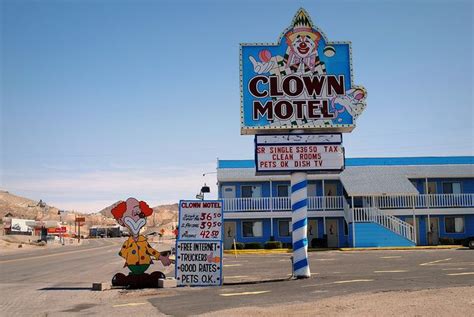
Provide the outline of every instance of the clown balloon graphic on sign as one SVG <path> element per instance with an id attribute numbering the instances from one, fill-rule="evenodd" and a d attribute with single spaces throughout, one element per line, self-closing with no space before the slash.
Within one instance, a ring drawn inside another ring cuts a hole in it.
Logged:
<path id="1" fill-rule="evenodd" d="M 144 201 L 139 201 L 134 198 L 129 198 L 124 202 L 119 202 L 111 211 L 113 216 L 121 226 L 127 227 L 130 233 L 130 237 L 123 244 L 119 254 L 125 261 L 124 267 L 128 268 L 130 272 L 127 276 L 121 273 L 117 273 L 112 280 L 112 285 L 136 288 L 153 287 L 158 287 L 158 278 L 166 278 L 162 272 L 156 271 L 150 274 L 144 273 L 153 262 L 153 259 L 160 260 L 164 266 L 168 266 L 171 262 L 168 256 L 162 255 L 149 244 L 146 237 L 140 234 L 140 230 L 146 225 L 146 218 L 152 215 L 153 211 Z"/>
<path id="2" fill-rule="evenodd" d="M 355 120 L 365 108 L 366 91 L 363 87 L 353 85 L 352 80 L 351 53 L 350 43 L 340 42 L 329 42 L 321 31 L 313 25 L 310 18 L 304 9 L 300 9 L 296 14 L 290 27 L 284 31 L 278 44 L 241 44 L 241 67 L 242 113 L 241 124 L 242 134 L 254 134 L 264 129 L 288 130 L 289 129 L 322 130 L 326 129 L 341 132 L 350 132 L 355 126 Z"/>

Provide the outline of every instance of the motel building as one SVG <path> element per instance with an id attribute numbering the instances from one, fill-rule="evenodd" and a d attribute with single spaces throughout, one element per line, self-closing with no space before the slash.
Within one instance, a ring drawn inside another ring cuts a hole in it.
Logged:
<path id="1" fill-rule="evenodd" d="M 474 237 L 474 157 L 411 157 L 389 158 L 345 158 L 345 170 L 338 174 L 308 174 L 307 200 L 308 216 L 307 229 L 308 247 L 380 247 L 453 244 L 469 237 Z M 223 200 L 224 220 L 224 244 L 226 249 L 231 248 L 234 240 L 241 243 L 257 242 L 262 243 L 272 240 L 279 241 L 290 248 L 292 241 L 292 223 L 290 175 L 256 175 L 255 160 L 218 160 L 217 173 L 219 198 Z"/>

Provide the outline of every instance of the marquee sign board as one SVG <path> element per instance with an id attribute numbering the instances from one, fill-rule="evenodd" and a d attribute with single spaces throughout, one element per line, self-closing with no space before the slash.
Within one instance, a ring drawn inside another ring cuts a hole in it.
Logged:
<path id="1" fill-rule="evenodd" d="M 179 286 L 217 286 L 222 284 L 222 243 L 219 241 L 178 241 L 176 249 L 177 250 L 176 277 Z"/>
<path id="2" fill-rule="evenodd" d="M 176 244 L 176 260 L 175 273 L 178 286 L 211 286 L 222 285 L 222 257 L 223 203 L 219 200 L 182 200 L 179 204 L 179 213 L 178 236 Z"/>
<path id="3" fill-rule="evenodd" d="M 351 47 L 349 42 L 329 42 L 323 32 L 313 24 L 305 10 L 300 9 L 295 16 L 290 27 L 283 32 L 278 43 L 260 44 L 240 44 L 241 106 L 241 134 L 254 134 L 264 131 L 284 132 L 295 129 L 317 132 L 351 132 L 355 126 L 355 120 L 365 109 L 367 92 L 363 87 L 354 85 L 352 81 Z"/>
<path id="4" fill-rule="evenodd" d="M 255 140 L 255 161 L 257 174 L 266 174 L 271 173 L 278 174 L 282 174 L 301 171 L 311 173 L 334 172 L 341 172 L 344 168 L 344 149 L 342 146 L 342 134 L 280 134 L 278 135 L 256 135 Z"/>
<path id="5" fill-rule="evenodd" d="M 180 201 L 179 224 L 179 228 L 178 239 L 183 240 L 215 240 L 219 241 L 222 240 L 223 215 L 222 210 L 222 201 L 206 201 L 200 200 L 198 201 Z"/>

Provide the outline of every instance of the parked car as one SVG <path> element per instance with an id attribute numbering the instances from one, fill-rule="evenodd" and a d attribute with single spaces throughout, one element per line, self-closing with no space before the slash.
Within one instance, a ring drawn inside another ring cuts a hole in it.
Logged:
<path id="1" fill-rule="evenodd" d="M 474 236 L 470 236 L 472 237 L 469 237 L 463 240 L 463 241 L 462 245 L 471 248 L 469 249 L 474 249 Z"/>

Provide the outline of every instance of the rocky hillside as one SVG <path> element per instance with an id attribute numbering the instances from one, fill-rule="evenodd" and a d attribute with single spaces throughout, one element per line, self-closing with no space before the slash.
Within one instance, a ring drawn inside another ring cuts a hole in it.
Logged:
<path id="1" fill-rule="evenodd" d="M 147 220 L 147 226 L 152 227 L 163 227 L 161 226 L 169 227 L 176 226 L 178 221 L 178 203 L 174 204 L 166 205 L 161 205 L 152 207 L 154 211 L 152 216 Z M 116 203 L 105 208 L 98 212 L 100 214 L 108 218 L 112 218 L 111 210 L 116 204 Z"/>
<path id="2" fill-rule="evenodd" d="M 54 207 L 50 206 L 46 203 L 42 201 L 36 201 L 22 197 L 18 196 L 12 194 L 7 191 L 0 191 L 0 219 L 7 215 L 7 214 L 11 214 L 13 217 L 26 219 L 45 220 L 59 220 L 58 209 Z"/>
<path id="3" fill-rule="evenodd" d="M 6 191 L 0 191 L 0 220 L 8 214 L 15 218 L 39 220 L 60 220 L 60 215 L 58 215 L 58 208 L 49 205 L 45 202 L 41 201 L 36 201 L 26 198 L 14 195 Z M 162 205 L 153 207 L 154 213 L 148 220 L 147 226 L 169 229 L 177 225 L 178 209 L 178 204 Z M 66 211 L 61 216 L 62 221 L 72 224 L 76 216 L 84 216 L 86 219 L 86 225 L 115 225 L 116 223 L 111 214 L 111 209 L 115 204 L 103 209 L 99 212 L 92 214 L 84 214 Z"/>

